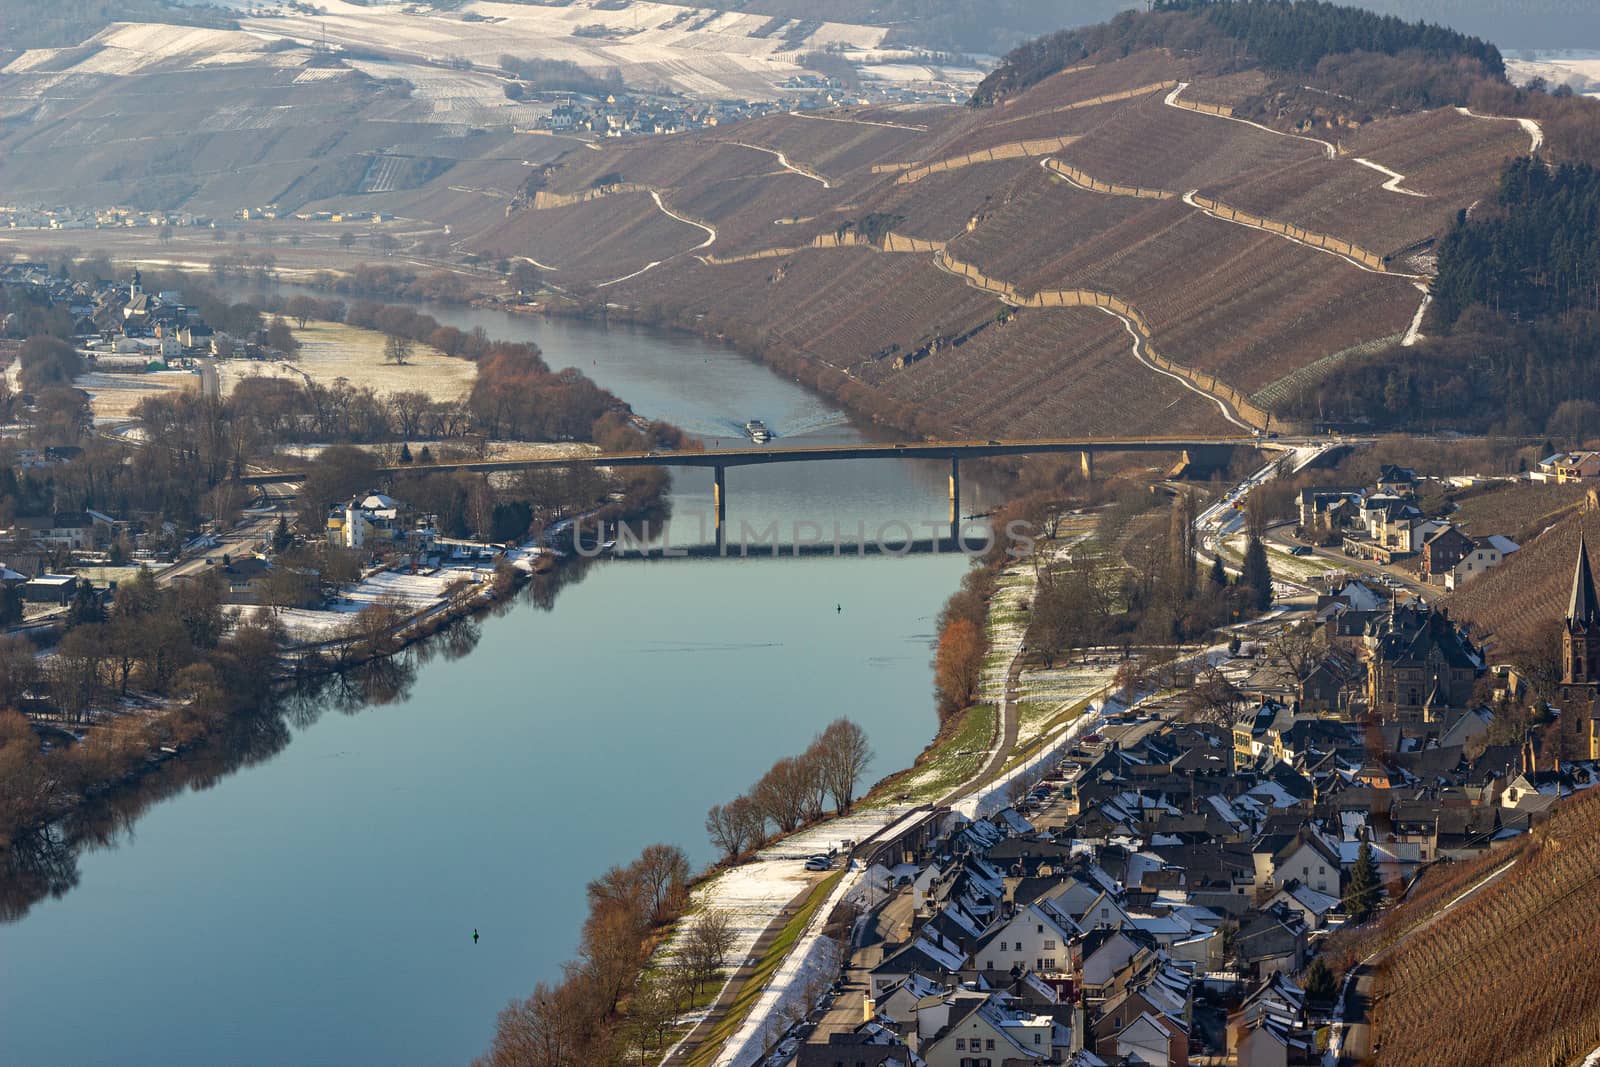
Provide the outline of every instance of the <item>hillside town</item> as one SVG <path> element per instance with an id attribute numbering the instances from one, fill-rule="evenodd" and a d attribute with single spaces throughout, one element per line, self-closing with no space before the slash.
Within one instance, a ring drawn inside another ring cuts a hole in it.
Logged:
<path id="1" fill-rule="evenodd" d="M 1250 1066 L 1323 1063 L 1344 1005 L 1324 955 L 1343 927 L 1363 921 L 1431 866 L 1472 859 L 1540 825 L 1559 801 L 1600 782 L 1600 604 L 1584 548 L 1579 549 L 1562 630 L 1560 704 L 1551 727 L 1518 735 L 1503 729 L 1507 709 L 1529 699 L 1528 683 L 1513 670 L 1493 667 L 1446 611 L 1349 579 L 1282 621 L 1249 627 L 1254 649 L 1214 652 L 1200 674 L 1159 683 L 1160 694 L 1109 707 L 1040 780 L 1014 782 L 1004 809 L 976 821 L 939 809 L 871 844 L 866 882 L 882 888 L 876 900 L 861 898 L 838 978 L 767 1063 L 907 1065 L 1053 1064 L 1174 1066 L 1205 1063 Z"/>

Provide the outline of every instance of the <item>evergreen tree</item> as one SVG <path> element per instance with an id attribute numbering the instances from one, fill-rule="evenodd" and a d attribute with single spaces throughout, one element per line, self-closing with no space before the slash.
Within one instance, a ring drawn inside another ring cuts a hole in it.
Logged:
<path id="1" fill-rule="evenodd" d="M 1209 574 L 1209 580 L 1213 587 L 1220 590 L 1227 587 L 1228 581 L 1227 574 L 1219 554 L 1214 554 Z"/>
<path id="2" fill-rule="evenodd" d="M 423 445 L 420 451 L 418 459 L 420 463 L 427 464 L 433 462 L 433 457 L 429 445 Z"/>
<path id="3" fill-rule="evenodd" d="M 399 462 L 402 464 L 411 464 L 414 460 L 408 443 L 403 442 L 399 455 Z"/>
<path id="4" fill-rule="evenodd" d="M 69 607 L 67 623 L 69 629 L 83 624 L 104 622 L 105 613 L 99 597 L 95 592 L 90 582 L 82 581 L 78 586 L 77 591 Z"/>
<path id="5" fill-rule="evenodd" d="M 1377 909 L 1382 893 L 1376 862 L 1370 842 L 1363 840 L 1344 898 L 1344 908 L 1354 922 L 1364 922 Z"/>
<path id="6" fill-rule="evenodd" d="M 0 590 L 0 625 L 9 625 L 22 621 L 24 614 L 24 606 L 21 590 L 21 582 L 7 583 Z"/>
<path id="7" fill-rule="evenodd" d="M 1241 582 L 1252 590 L 1253 596 L 1252 606 L 1258 611 L 1270 610 L 1272 599 L 1272 576 L 1264 543 L 1259 536 L 1252 535 L 1249 540 L 1243 562 Z"/>
<path id="8" fill-rule="evenodd" d="M 272 538 L 272 548 L 275 553 L 281 553 L 290 547 L 293 538 L 288 525 L 286 516 L 280 516 L 278 523 Z"/>
<path id="9" fill-rule="evenodd" d="M 1323 958 L 1319 956 L 1313 961 L 1306 971 L 1303 980 L 1303 988 L 1308 998 L 1320 1001 L 1330 1001 L 1335 997 L 1337 989 L 1334 975 Z"/>

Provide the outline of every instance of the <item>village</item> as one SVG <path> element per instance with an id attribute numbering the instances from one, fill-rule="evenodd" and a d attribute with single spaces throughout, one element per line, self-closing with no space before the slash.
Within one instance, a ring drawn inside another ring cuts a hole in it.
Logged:
<path id="1" fill-rule="evenodd" d="M 36 263 L 13 263 L 0 270 L 0 283 L 29 314 L 65 316 L 80 365 L 68 391 L 89 399 L 63 426 L 35 418 L 49 389 L 34 397 L 23 378 L 22 341 L 0 340 L 9 395 L 19 418 L 8 431 L 9 474 L 21 507 L 0 528 L 1 573 L 7 630 L 46 639 L 52 630 L 104 616 L 116 602 L 119 585 L 149 577 L 161 586 L 208 585 L 236 618 L 268 617 L 284 631 L 290 649 L 325 650 L 351 641 L 361 612 L 384 614 L 396 638 L 430 619 L 454 617 L 535 571 L 550 568 L 560 553 L 527 534 L 529 516 L 495 527 L 499 540 L 450 535 L 437 516 L 369 485 L 328 503 L 325 520 L 306 529 L 279 485 L 212 494 L 200 521 L 189 524 L 160 509 L 111 515 L 94 507 L 28 512 L 29 500 L 49 500 L 52 483 L 72 480 L 93 446 L 141 444 L 143 437 L 136 411 L 123 405 L 101 406 L 103 396 L 120 397 L 116 383 L 160 380 L 168 391 L 215 398 L 237 379 L 228 364 L 284 363 L 298 345 L 282 323 L 260 327 L 253 311 L 234 332 L 214 327 L 176 291 L 144 292 L 138 270 L 128 282 L 73 282 Z M 426 466 L 436 459 L 428 443 L 392 449 L 395 461 Z M 25 331 L 15 310 L 0 325 L 7 335 Z M 91 712 L 80 723 L 91 727 L 101 718 Z"/>
<path id="2" fill-rule="evenodd" d="M 1513 664 L 1493 661 L 1433 595 L 1480 578 L 1489 552 L 1516 551 L 1496 535 L 1473 538 L 1437 521 L 1404 552 L 1407 580 L 1333 570 L 1284 587 L 1267 617 L 1220 631 L 1215 641 L 1157 666 L 1120 674 L 1031 766 L 993 780 L 963 801 L 921 807 L 827 860 L 854 883 L 826 924 L 818 923 L 810 961 L 769 987 L 784 1020 L 753 1041 L 767 1065 L 1142 1065 L 1235 1064 L 1250 1067 L 1359 1062 L 1373 1051 L 1367 1024 L 1347 1002 L 1348 939 L 1434 867 L 1472 861 L 1544 824 L 1561 801 L 1600 782 L 1600 605 L 1583 540 L 1567 557 L 1566 609 L 1546 622 L 1559 637 L 1553 676 L 1533 678 Z M 1368 567 L 1349 540 L 1395 548 L 1425 480 L 1409 469 L 1385 464 L 1373 486 L 1296 494 L 1305 514 L 1299 532 Z M 1534 470 L 1525 484 L 1572 477 L 1583 461 L 1562 453 Z M 762 853 L 798 862 L 822 830 Z M 1344 511 L 1349 532 L 1326 536 Z"/>
<path id="3" fill-rule="evenodd" d="M 1519 742 L 1491 737 L 1496 707 L 1526 698 L 1525 683 L 1512 672 L 1493 672 L 1444 612 L 1394 604 L 1393 597 L 1353 581 L 1319 597 L 1306 626 L 1319 648 L 1294 669 L 1272 650 L 1221 658 L 1184 694 L 1145 697 L 1102 717 L 1039 781 L 1010 789 L 1011 806 L 976 821 L 936 810 L 864 853 L 865 881 L 883 890 L 848 930 L 849 958 L 818 1009 L 771 1062 L 826 1067 L 850 1063 L 956 1065 L 989 1064 L 1320 1064 L 1340 1021 L 1339 995 L 1322 954 L 1343 925 L 1368 918 L 1384 894 L 1398 895 L 1429 865 L 1472 858 L 1537 825 L 1559 799 L 1596 784 L 1600 724 L 1589 711 L 1596 694 L 1600 606 L 1586 562 L 1578 563 L 1574 580 L 1562 685 L 1580 743 L 1566 751 L 1536 735 Z"/>

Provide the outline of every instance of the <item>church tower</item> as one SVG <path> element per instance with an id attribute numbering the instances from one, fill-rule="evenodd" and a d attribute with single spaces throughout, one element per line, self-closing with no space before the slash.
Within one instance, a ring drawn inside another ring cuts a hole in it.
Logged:
<path id="1" fill-rule="evenodd" d="M 1569 603 L 1564 622 L 1562 645 L 1563 685 L 1575 686 L 1592 685 L 1600 681 L 1600 600 L 1597 596 L 1588 559 L 1585 539 L 1581 533 Z"/>
<path id="2" fill-rule="evenodd" d="M 1588 560 L 1585 537 L 1581 534 L 1568 607 L 1563 623 L 1562 644 L 1562 686 L 1560 697 L 1563 705 L 1572 714 L 1584 714 L 1588 747 L 1588 759 L 1600 759 L 1600 600 L 1597 596 Z"/>

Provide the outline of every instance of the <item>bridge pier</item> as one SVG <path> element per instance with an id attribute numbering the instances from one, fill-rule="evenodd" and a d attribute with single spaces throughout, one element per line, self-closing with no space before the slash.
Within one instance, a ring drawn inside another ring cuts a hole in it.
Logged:
<path id="1" fill-rule="evenodd" d="M 1093 453 L 1089 451 L 1085 451 L 1081 453 L 1081 470 L 1083 478 L 1087 482 L 1092 482 L 1094 477 L 1094 468 Z"/>
<path id="2" fill-rule="evenodd" d="M 726 515 L 725 467 L 721 465 L 713 466 L 713 487 L 714 525 L 718 543 L 722 543 L 723 531 Z"/>
<path id="3" fill-rule="evenodd" d="M 960 509 L 960 481 L 959 458 L 953 455 L 950 459 L 949 488 L 949 520 L 952 537 L 958 537 L 961 518 Z"/>

